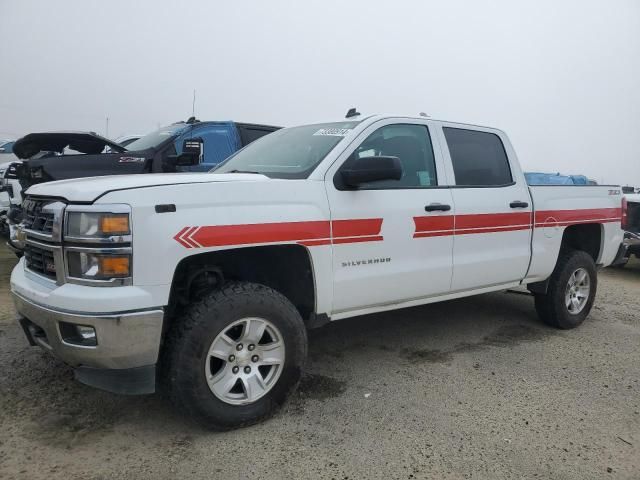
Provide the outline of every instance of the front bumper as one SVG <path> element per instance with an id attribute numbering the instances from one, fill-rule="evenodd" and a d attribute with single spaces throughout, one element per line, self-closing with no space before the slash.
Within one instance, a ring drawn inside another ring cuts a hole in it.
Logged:
<path id="1" fill-rule="evenodd" d="M 71 366 L 75 367 L 76 378 L 82 382 L 100 388 L 120 393 L 152 393 L 155 389 L 155 365 L 158 359 L 164 313 L 162 309 L 155 309 L 130 312 L 98 314 L 55 310 L 29 300 L 14 291 L 12 292 L 18 318 L 30 343 L 39 346 Z M 71 343 L 63 338 L 60 326 L 60 322 L 93 327 L 96 333 L 97 346 L 86 346 Z"/>

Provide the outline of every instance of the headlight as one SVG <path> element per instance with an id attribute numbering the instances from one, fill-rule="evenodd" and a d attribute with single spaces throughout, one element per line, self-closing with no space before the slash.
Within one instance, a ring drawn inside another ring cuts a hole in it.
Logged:
<path id="1" fill-rule="evenodd" d="M 66 282 L 95 286 L 123 286 L 132 284 L 132 231 L 130 206 L 121 204 L 76 205 L 71 204 L 66 208 L 63 229 L 63 245 Z"/>
<path id="2" fill-rule="evenodd" d="M 67 251 L 67 276 L 75 278 L 89 280 L 103 280 L 122 279 L 131 277 L 131 254 L 109 254 L 74 251 Z"/>
<path id="3" fill-rule="evenodd" d="M 66 234 L 71 237 L 92 238 L 100 238 L 126 235 L 130 235 L 130 221 L 128 213 L 106 213 L 84 212 L 72 212 L 68 212 Z"/>

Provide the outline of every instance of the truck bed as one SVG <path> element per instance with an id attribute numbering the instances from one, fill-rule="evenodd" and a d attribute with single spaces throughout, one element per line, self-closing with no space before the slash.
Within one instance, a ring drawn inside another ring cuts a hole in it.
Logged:
<path id="1" fill-rule="evenodd" d="M 534 207 L 534 228 L 532 238 L 532 260 L 528 275 L 529 279 L 545 279 L 555 266 L 565 228 L 572 225 L 594 225 L 592 234 L 601 236 L 603 240 L 596 263 L 600 265 L 610 265 L 616 257 L 621 244 L 623 235 L 621 227 L 622 199 L 620 187 L 611 185 L 542 185 L 529 187 Z"/>

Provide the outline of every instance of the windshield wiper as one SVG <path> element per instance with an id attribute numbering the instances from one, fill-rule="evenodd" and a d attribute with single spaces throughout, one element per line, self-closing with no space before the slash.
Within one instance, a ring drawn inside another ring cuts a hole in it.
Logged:
<path id="1" fill-rule="evenodd" d="M 254 171 L 242 170 L 235 169 L 223 173 L 236 173 L 255 174 L 260 174 L 262 173 Z"/>

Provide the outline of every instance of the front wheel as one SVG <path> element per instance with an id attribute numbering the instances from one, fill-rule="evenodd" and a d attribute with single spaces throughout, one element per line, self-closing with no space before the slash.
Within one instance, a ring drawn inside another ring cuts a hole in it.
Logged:
<path id="1" fill-rule="evenodd" d="M 561 253 L 555 268 L 549 280 L 547 294 L 535 294 L 535 306 L 539 317 L 546 323 L 557 328 L 566 329 L 574 328 L 580 325 L 588 315 L 594 302 L 597 286 L 597 273 L 593 258 L 584 251 L 571 250 Z"/>
<path id="2" fill-rule="evenodd" d="M 191 308 L 184 318 L 175 320 L 176 325 L 168 335 L 166 362 L 167 377 L 165 381 L 174 404 L 210 428 L 222 430 L 253 424 L 269 416 L 280 407 L 299 382 L 306 357 L 307 345 L 306 328 L 296 308 L 281 294 L 263 285 L 240 282 L 233 282 L 210 294 Z"/>

